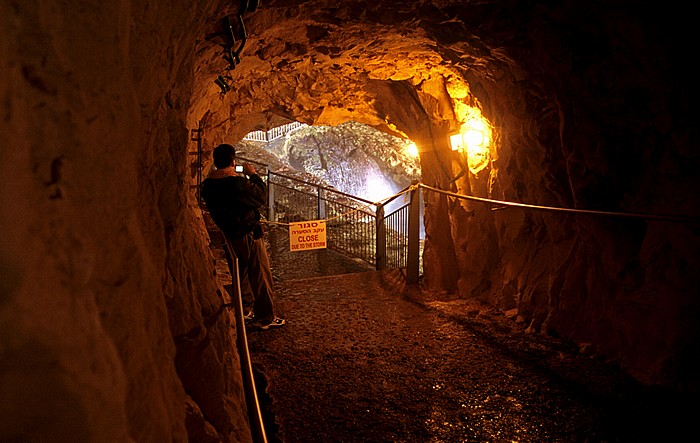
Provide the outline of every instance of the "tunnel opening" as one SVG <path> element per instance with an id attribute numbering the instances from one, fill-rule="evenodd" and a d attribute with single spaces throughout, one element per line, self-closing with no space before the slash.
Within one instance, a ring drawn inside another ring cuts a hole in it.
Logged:
<path id="1" fill-rule="evenodd" d="M 326 237 L 329 241 L 328 247 L 348 255 L 349 259 L 359 259 L 373 266 L 406 267 L 408 232 L 408 208 L 418 196 L 409 198 L 407 190 L 411 184 L 419 181 L 420 167 L 417 159 L 406 151 L 409 142 L 355 122 L 349 122 L 335 127 L 303 125 L 292 123 L 262 131 L 254 131 L 248 134 L 236 146 L 239 163 L 252 162 L 268 186 L 268 203 L 265 209 L 265 223 L 272 226 L 284 223 L 322 219 L 329 225 Z M 417 202 L 418 227 L 415 242 L 421 242 L 424 237 L 422 204 Z M 377 233 L 379 229 L 386 232 L 381 238 Z M 416 257 L 420 268 L 420 258 Z"/>
<path id="2" fill-rule="evenodd" d="M 417 153 L 411 154 L 408 149 L 412 142 L 378 131 L 370 126 L 354 122 L 347 122 L 334 127 L 326 126 L 309 126 L 298 124 L 273 128 L 266 133 L 273 136 L 263 137 L 261 131 L 249 133 L 236 145 L 243 157 L 261 162 L 270 161 L 265 152 L 275 156 L 275 164 L 272 169 L 313 175 L 325 185 L 346 193 L 374 202 L 380 202 L 387 199 L 416 180 L 420 180 L 420 166 Z M 394 204 L 389 210 L 398 205 Z"/>

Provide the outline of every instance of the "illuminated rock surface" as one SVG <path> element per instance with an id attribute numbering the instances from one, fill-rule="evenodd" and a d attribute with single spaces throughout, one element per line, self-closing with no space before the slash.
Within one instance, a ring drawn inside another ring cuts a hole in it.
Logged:
<path id="1" fill-rule="evenodd" d="M 138 441 L 249 440 L 231 318 L 219 309 L 223 297 L 202 219 L 194 200 L 190 130 L 202 123 L 205 154 L 221 141 L 236 143 L 249 131 L 292 121 L 328 126 L 354 121 L 415 141 L 421 153 L 421 177 L 426 184 L 461 193 L 535 204 L 613 211 L 699 215 L 697 134 L 694 108 L 697 86 L 688 65 L 687 43 L 693 41 L 689 10 L 628 2 L 587 2 L 527 3 L 436 0 L 420 2 L 269 1 L 244 15 L 248 38 L 236 68 L 227 70 L 224 16 L 232 17 L 239 44 L 238 3 L 219 0 L 174 4 L 145 1 L 91 4 L 38 0 L 0 4 L 0 93 L 2 108 L 0 135 L 0 434 L 1 440 Z M 696 392 L 698 385 L 699 269 L 697 225 L 577 216 L 512 209 L 494 211 L 480 203 L 453 203 L 438 195 L 426 194 L 425 288 L 516 310 L 530 332 L 560 335 L 614 361 L 640 381 Z M 495 130 L 490 166 L 476 176 L 462 173 L 466 160 L 450 150 L 447 136 L 458 129 L 469 106 L 479 108 Z M 231 89 L 225 95 L 213 81 L 221 74 Z"/>
<path id="2" fill-rule="evenodd" d="M 315 126 L 303 128 L 268 143 L 243 142 L 236 146 L 241 155 L 270 165 L 270 169 L 284 173 L 285 168 L 310 174 L 337 190 L 375 202 L 379 202 L 406 188 L 414 180 L 420 180 L 420 167 L 418 159 L 407 155 L 405 141 L 374 129 L 369 126 L 352 122 L 348 122 L 334 127 L 326 126 Z"/>

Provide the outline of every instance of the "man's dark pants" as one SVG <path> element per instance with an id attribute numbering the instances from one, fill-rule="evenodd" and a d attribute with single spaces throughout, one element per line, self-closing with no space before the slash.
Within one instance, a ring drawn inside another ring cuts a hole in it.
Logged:
<path id="1" fill-rule="evenodd" d="M 241 237 L 236 238 L 226 237 L 238 259 L 242 297 L 244 307 L 249 307 L 252 303 L 252 308 L 255 318 L 263 322 L 270 322 L 275 318 L 273 281 L 266 247 L 262 238 L 254 239 L 252 231 Z M 228 257 L 229 267 L 232 267 L 232 260 Z"/>

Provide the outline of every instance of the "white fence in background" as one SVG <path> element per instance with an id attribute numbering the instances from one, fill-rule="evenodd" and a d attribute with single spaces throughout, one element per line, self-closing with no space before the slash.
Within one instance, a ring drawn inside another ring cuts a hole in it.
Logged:
<path id="1" fill-rule="evenodd" d="M 266 142 L 270 142 L 281 137 L 285 136 L 289 133 L 308 125 L 298 122 L 294 122 L 289 124 L 284 125 L 273 128 L 268 131 L 253 131 L 247 134 L 243 139 L 244 140 Z"/>

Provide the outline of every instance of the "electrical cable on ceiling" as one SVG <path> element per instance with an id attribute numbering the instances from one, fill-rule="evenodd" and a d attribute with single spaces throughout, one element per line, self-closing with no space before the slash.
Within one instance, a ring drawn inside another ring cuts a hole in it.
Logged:
<path id="1" fill-rule="evenodd" d="M 260 3 L 258 0 L 242 0 L 240 10 L 238 16 L 238 22 L 242 32 L 242 36 L 238 48 L 234 50 L 237 42 L 234 30 L 233 24 L 227 15 L 224 19 L 224 26 L 229 41 L 225 48 L 227 54 L 223 55 L 224 60 L 228 62 L 227 70 L 231 70 L 235 68 L 237 64 L 240 64 L 240 55 L 247 42 L 247 31 L 243 19 L 243 15 L 248 11 L 255 11 Z M 214 82 L 221 88 L 221 93 L 225 95 L 231 88 L 227 81 L 231 77 L 219 75 Z"/>

